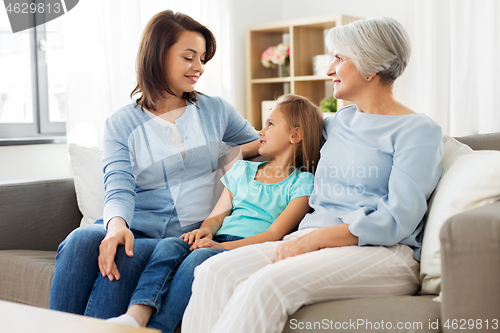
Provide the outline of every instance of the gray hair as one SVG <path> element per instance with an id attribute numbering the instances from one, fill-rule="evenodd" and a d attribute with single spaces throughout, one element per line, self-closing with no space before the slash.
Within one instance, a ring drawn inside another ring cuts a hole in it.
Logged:
<path id="1" fill-rule="evenodd" d="M 329 32 L 326 38 L 327 47 L 332 51 L 351 59 L 359 72 L 365 77 L 375 73 L 380 75 L 382 82 L 390 84 L 394 81 L 402 74 L 408 63 L 411 52 L 411 47 L 409 37 L 403 26 L 397 21 L 391 18 L 372 18 L 355 21 L 343 26 L 332 28 Z"/>

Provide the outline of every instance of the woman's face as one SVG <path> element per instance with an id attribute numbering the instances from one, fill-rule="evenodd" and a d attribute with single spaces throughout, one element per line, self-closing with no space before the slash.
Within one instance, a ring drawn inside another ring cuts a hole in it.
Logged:
<path id="1" fill-rule="evenodd" d="M 339 54 L 335 53 L 335 59 L 327 71 L 327 75 L 333 78 L 334 88 L 334 97 L 337 99 L 351 100 L 359 93 L 359 89 L 366 81 L 358 71 L 355 65 L 350 59 Z"/>
<path id="2" fill-rule="evenodd" d="M 205 68 L 206 42 L 202 34 L 197 32 L 189 31 L 185 31 L 180 36 L 178 41 L 170 49 L 167 54 L 166 61 L 165 73 L 168 85 L 172 91 L 176 96 L 180 96 L 185 92 L 191 92 L 195 89 L 195 85 L 200 77 L 203 73 Z"/>

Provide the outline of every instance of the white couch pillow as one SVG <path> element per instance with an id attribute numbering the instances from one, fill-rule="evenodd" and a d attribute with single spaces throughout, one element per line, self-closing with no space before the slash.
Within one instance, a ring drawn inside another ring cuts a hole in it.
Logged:
<path id="1" fill-rule="evenodd" d="M 80 146 L 71 142 L 68 148 L 69 150 L 71 165 L 74 177 L 75 189 L 77 198 L 78 206 L 83 216 L 81 222 L 81 226 L 94 223 L 97 219 L 103 215 L 104 190 L 102 164 L 101 161 L 103 154 L 101 150 L 97 149 Z"/>
<path id="2" fill-rule="evenodd" d="M 474 151 L 469 147 L 448 136 L 444 136 L 444 153 L 441 163 L 443 167 L 443 172 L 436 188 L 430 199 L 427 214 L 427 220 L 424 233 L 420 269 L 420 279 L 422 283 L 421 294 L 439 294 L 441 289 L 441 266 L 439 232 L 444 222 L 449 218 L 454 215 L 470 209 L 494 202 L 500 199 L 500 151 Z"/>

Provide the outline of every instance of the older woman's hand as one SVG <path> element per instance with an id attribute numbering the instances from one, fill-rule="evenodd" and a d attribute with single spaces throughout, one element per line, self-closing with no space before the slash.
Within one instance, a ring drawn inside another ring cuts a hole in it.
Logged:
<path id="1" fill-rule="evenodd" d="M 315 232 L 312 232 L 303 236 L 290 241 L 288 241 L 278 246 L 275 254 L 274 261 L 275 262 L 291 257 L 310 252 L 315 251 L 320 249 L 319 245 L 315 237 Z"/>
<path id="2" fill-rule="evenodd" d="M 325 248 L 357 245 L 359 240 L 357 236 L 354 235 L 350 232 L 348 224 L 343 223 L 336 225 L 321 228 L 311 232 L 303 236 L 293 240 L 285 242 L 278 247 L 275 254 L 274 262 L 291 257 Z"/>

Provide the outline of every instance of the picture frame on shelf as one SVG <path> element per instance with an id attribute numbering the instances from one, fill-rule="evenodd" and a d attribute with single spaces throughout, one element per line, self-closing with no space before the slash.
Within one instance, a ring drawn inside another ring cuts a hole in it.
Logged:
<path id="1" fill-rule="evenodd" d="M 320 54 L 322 55 L 317 55 L 312 58 L 313 71 L 313 75 L 316 76 L 326 76 L 327 74 L 328 68 L 329 68 L 331 64 L 333 59 L 331 54 Z"/>
<path id="2" fill-rule="evenodd" d="M 266 119 L 269 112 L 276 107 L 277 103 L 277 101 L 275 100 L 265 100 L 261 102 L 262 107 L 261 108 L 261 117 L 262 121 L 261 125 L 263 129 L 264 128 Z"/>

